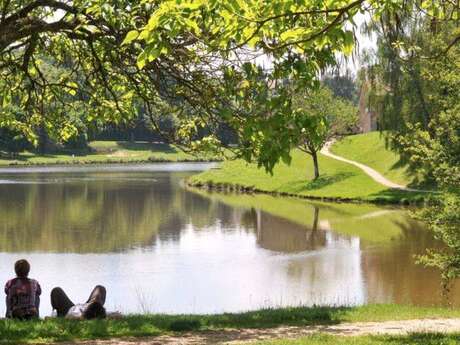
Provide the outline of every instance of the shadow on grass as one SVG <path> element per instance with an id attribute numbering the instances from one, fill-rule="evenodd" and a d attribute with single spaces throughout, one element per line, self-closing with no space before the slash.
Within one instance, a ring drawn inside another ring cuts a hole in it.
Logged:
<path id="1" fill-rule="evenodd" d="M 128 150 L 135 151 L 150 151 L 154 152 L 175 153 L 179 151 L 169 144 L 163 143 L 137 142 L 119 141 L 117 141 L 117 145 L 121 148 Z"/>
<path id="2" fill-rule="evenodd" d="M 6 154 L 0 154 L 0 160 L 20 161 L 24 161 L 22 162 L 28 161 L 28 160 L 30 157 L 25 156 L 21 154 L 14 155 L 14 156 Z"/>
<path id="3" fill-rule="evenodd" d="M 225 328 L 270 328 L 282 325 L 327 325 L 339 323 L 341 316 L 351 309 L 347 307 L 296 307 L 294 308 L 271 309 L 235 314 L 203 315 L 148 315 L 130 316 L 117 320 L 103 320 L 79 321 L 60 319 L 52 319 L 22 322 L 9 320 L 0 320 L 0 344 L 22 344 L 36 341 L 47 342 L 80 340 L 87 340 L 103 338 L 155 336 L 172 331 L 176 332 L 220 329 Z"/>
<path id="4" fill-rule="evenodd" d="M 356 175 L 350 172 L 343 173 L 339 173 L 332 175 L 320 175 L 319 179 L 313 180 L 308 180 L 306 179 L 288 183 L 279 187 L 278 190 L 282 191 L 286 191 L 290 193 L 301 193 L 306 191 L 319 190 L 335 183 L 341 182 Z"/>
<path id="5" fill-rule="evenodd" d="M 426 192 L 415 192 L 407 191 L 396 189 L 387 189 L 380 192 L 376 193 L 370 195 L 369 198 L 372 199 L 384 202 L 393 203 L 409 204 L 416 203 L 420 203 L 434 196 L 434 193 Z"/>
<path id="6" fill-rule="evenodd" d="M 401 159 L 395 163 L 391 166 L 390 170 L 404 169 L 406 177 L 407 178 L 412 181 L 411 182 L 407 184 L 407 187 L 415 189 L 426 190 L 430 190 L 435 191 L 437 187 L 435 183 L 421 179 L 418 177 L 416 172 L 411 172 L 408 165 L 406 161 L 405 161 Z"/>

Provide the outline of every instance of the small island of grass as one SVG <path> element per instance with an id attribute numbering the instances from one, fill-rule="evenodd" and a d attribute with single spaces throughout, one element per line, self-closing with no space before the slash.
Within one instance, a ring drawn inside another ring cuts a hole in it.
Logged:
<path id="1" fill-rule="evenodd" d="M 274 168 L 273 175 L 268 174 L 262 169 L 253 164 L 249 164 L 241 160 L 233 160 L 224 162 L 219 168 L 204 172 L 189 179 L 189 185 L 219 189 L 241 189 L 256 192 L 334 201 L 353 201 L 383 203 L 408 203 L 419 202 L 425 199 L 430 193 L 407 191 L 388 188 L 375 181 L 359 168 L 323 155 L 319 155 L 319 164 L 321 171 L 319 179 L 313 179 L 313 165 L 308 155 L 295 149 L 292 153 L 292 161 L 290 165 L 281 163 Z M 413 181 L 406 173 L 405 166 L 398 166 L 395 154 L 384 146 L 384 139 L 376 133 L 369 133 L 357 137 L 367 141 L 369 147 L 379 147 L 378 164 L 374 164 L 374 168 L 389 178 L 398 177 L 397 181 L 405 185 L 409 184 Z M 347 146 L 345 150 L 341 141 L 332 146 L 333 152 L 354 152 L 351 158 L 368 163 L 363 157 L 368 157 L 367 150 L 363 152 L 361 140 L 346 139 L 345 143 Z M 362 157 L 359 153 L 363 153 Z"/>

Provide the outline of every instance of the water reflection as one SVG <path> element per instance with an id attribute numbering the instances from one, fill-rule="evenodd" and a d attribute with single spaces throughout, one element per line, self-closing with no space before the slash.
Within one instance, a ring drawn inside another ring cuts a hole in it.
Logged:
<path id="1" fill-rule="evenodd" d="M 191 173 L 177 170 L 196 170 L 204 166 L 173 165 L 169 172 L 166 165 L 147 165 L 140 168 L 135 166 L 68 169 L 60 168 L 49 169 L 3 170 L 0 179 L 7 182 L 0 185 L 0 280 L 5 281 L 11 274 L 13 261 L 24 256 L 32 261 L 32 275 L 40 280 L 44 288 L 43 315 L 50 313 L 48 294 L 52 286 L 63 285 L 74 300 L 84 300 L 94 284 L 103 282 L 109 289 L 108 306 L 127 312 L 168 312 L 172 313 L 237 311 L 269 306 L 307 304 L 360 304 L 368 302 L 394 302 L 424 304 L 439 303 L 439 278 L 436 272 L 414 265 L 413 255 L 435 245 L 433 238 L 421 225 L 410 220 L 403 210 L 363 205 L 312 203 L 297 199 L 279 199 L 263 195 L 257 196 L 209 193 L 183 188 L 180 181 Z"/>

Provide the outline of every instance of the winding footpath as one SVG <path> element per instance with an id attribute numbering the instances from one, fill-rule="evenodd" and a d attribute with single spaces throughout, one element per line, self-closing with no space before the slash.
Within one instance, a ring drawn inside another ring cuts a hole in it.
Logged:
<path id="1" fill-rule="evenodd" d="M 378 183 L 383 185 L 389 188 L 396 189 L 413 192 L 428 192 L 428 191 L 416 189 L 409 188 L 405 186 L 395 183 L 391 181 L 386 178 L 381 174 L 375 170 L 368 166 L 336 155 L 330 152 L 330 148 L 334 143 L 336 141 L 328 141 L 321 150 L 320 153 L 326 156 L 334 159 L 340 161 L 353 165 L 361 169 L 375 181 Z"/>
<path id="2" fill-rule="evenodd" d="M 87 341 L 75 343 L 59 343 L 63 345 L 136 345 L 180 345 L 249 344 L 257 341 L 283 339 L 294 339 L 318 333 L 341 336 L 384 335 L 404 335 L 412 333 L 460 333 L 460 319 L 421 319 L 417 320 L 412 320 L 377 322 L 346 323 L 333 325 L 297 326 L 288 326 L 265 329 L 229 329 L 210 331 L 184 333 L 179 335 L 167 335 L 155 337 L 105 340 Z"/>

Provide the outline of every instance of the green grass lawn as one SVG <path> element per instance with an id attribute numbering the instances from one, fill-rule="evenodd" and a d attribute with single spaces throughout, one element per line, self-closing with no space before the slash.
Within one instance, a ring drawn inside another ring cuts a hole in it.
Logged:
<path id="1" fill-rule="evenodd" d="M 419 201 L 428 195 L 424 193 L 407 192 L 389 189 L 375 181 L 358 168 L 349 164 L 324 156 L 319 155 L 320 177 L 316 180 L 312 180 L 313 174 L 313 167 L 311 157 L 298 150 L 293 150 L 291 166 L 281 163 L 275 167 L 273 176 L 269 175 L 262 169 L 258 169 L 256 165 L 248 164 L 241 160 L 225 161 L 219 169 L 213 169 L 194 176 L 188 181 L 192 185 L 201 186 L 206 185 L 210 186 L 221 185 L 237 185 L 263 192 L 267 192 L 323 199 L 340 200 L 354 200 L 372 202 L 384 202 L 395 203 L 403 201 Z"/>
<path id="2" fill-rule="evenodd" d="M 0 344 L 48 343 L 52 342 L 109 338 L 155 336 L 175 332 L 212 330 L 230 328 L 270 328 L 285 325 L 294 325 L 298 326 L 307 325 L 335 324 L 345 322 L 378 321 L 426 318 L 455 318 L 460 317 L 460 310 L 432 307 L 419 307 L 395 305 L 369 305 L 360 307 L 304 307 L 277 309 L 269 309 L 236 314 L 202 315 L 156 315 L 130 316 L 117 320 L 76 321 L 61 319 L 51 319 L 26 322 L 7 320 L 0 320 Z M 311 344 L 307 342 L 298 344 Z"/>
<path id="3" fill-rule="evenodd" d="M 201 155 L 195 156 L 182 151 L 174 145 L 154 143 L 142 142 L 106 141 L 94 141 L 89 144 L 90 152 L 79 151 L 71 152 L 69 151 L 52 154 L 41 155 L 29 152 L 24 152 L 13 158 L 0 158 L 0 165 L 35 165 L 58 164 L 81 164 L 104 163 L 164 162 L 195 161 L 207 161 L 215 158 L 205 155 Z"/>
<path id="4" fill-rule="evenodd" d="M 324 334 L 314 335 L 293 340 L 279 339 L 281 340 L 255 342 L 251 344 L 256 345 L 455 345 L 460 343 L 460 334 L 431 334 L 415 333 L 415 334 L 396 336 L 383 335 L 377 336 L 369 336 L 349 337 L 326 335 Z"/>
<path id="5" fill-rule="evenodd" d="M 331 152 L 342 157 L 367 165 L 379 172 L 393 182 L 403 185 L 414 185 L 414 177 L 409 174 L 407 170 L 407 166 L 401 163 L 400 155 L 390 150 L 386 145 L 384 136 L 379 132 L 372 132 L 363 134 L 348 136 L 335 143 L 331 148 Z"/>

